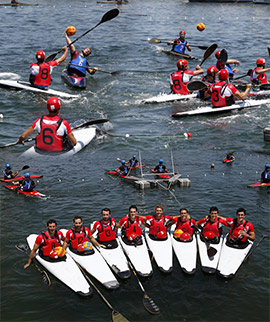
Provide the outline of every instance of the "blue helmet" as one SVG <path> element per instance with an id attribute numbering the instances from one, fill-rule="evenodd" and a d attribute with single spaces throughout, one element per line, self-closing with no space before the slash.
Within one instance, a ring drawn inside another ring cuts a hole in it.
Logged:
<path id="1" fill-rule="evenodd" d="M 163 163 L 163 160 L 161 159 L 160 158 L 159 163 Z"/>
<path id="2" fill-rule="evenodd" d="M 270 164 L 266 164 L 265 167 L 266 168 L 270 168 Z"/>
<path id="3" fill-rule="evenodd" d="M 136 158 L 136 155 L 133 155 L 133 158 Z"/>
<path id="4" fill-rule="evenodd" d="M 29 173 L 25 173 L 24 176 L 24 178 L 30 178 L 30 174 Z"/>
<path id="5" fill-rule="evenodd" d="M 122 160 L 121 163 L 124 164 L 125 164 L 125 160 Z"/>
<path id="6" fill-rule="evenodd" d="M 11 168 L 11 166 L 8 162 L 5 166 L 7 168 Z"/>

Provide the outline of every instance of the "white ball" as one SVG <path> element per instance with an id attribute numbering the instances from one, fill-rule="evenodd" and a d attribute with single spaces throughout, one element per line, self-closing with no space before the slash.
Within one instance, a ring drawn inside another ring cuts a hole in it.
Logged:
<path id="1" fill-rule="evenodd" d="M 126 137 L 129 137 L 131 135 L 127 134 L 126 133 Z"/>
<path id="2" fill-rule="evenodd" d="M 0 114 L 0 119 L 5 117 L 4 116 L 3 114 Z"/>

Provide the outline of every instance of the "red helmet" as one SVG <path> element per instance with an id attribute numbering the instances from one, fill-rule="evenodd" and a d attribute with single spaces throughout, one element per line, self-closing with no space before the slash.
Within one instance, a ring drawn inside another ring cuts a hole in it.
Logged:
<path id="1" fill-rule="evenodd" d="M 130 235 L 127 236 L 129 241 L 133 241 L 138 235 L 134 232 L 131 232 Z"/>
<path id="2" fill-rule="evenodd" d="M 167 235 L 167 234 L 165 230 L 161 230 L 161 231 L 157 233 L 156 237 L 159 239 L 166 239 Z"/>
<path id="3" fill-rule="evenodd" d="M 214 232 L 210 231 L 207 231 L 204 235 L 205 238 L 209 240 L 215 238 L 215 236 Z"/>
<path id="4" fill-rule="evenodd" d="M 221 69 L 219 73 L 219 79 L 222 80 L 227 80 L 229 75 L 228 71 L 225 69 Z"/>
<path id="5" fill-rule="evenodd" d="M 258 60 L 257 58 L 256 64 L 259 65 L 265 65 L 266 62 L 264 58 L 259 58 Z"/>
<path id="6" fill-rule="evenodd" d="M 183 30 L 181 30 L 180 29 L 179 34 L 184 33 L 185 34 L 187 33 Z"/>
<path id="7" fill-rule="evenodd" d="M 52 97 L 47 100 L 47 108 L 49 112 L 54 112 L 59 110 L 61 106 L 61 102 L 59 98 L 57 97 Z"/>
<path id="8" fill-rule="evenodd" d="M 180 240 L 183 241 L 188 241 L 190 238 L 190 234 L 186 232 L 185 232 L 180 236 Z"/>
<path id="9" fill-rule="evenodd" d="M 36 59 L 41 60 L 41 59 L 45 59 L 45 52 L 41 50 L 40 50 L 36 52 Z"/>
<path id="10" fill-rule="evenodd" d="M 213 66 L 210 66 L 207 70 L 207 74 L 213 76 L 215 76 L 215 73 L 219 72 L 218 71 L 217 67 Z"/>
<path id="11" fill-rule="evenodd" d="M 179 69 L 183 69 L 184 67 L 188 66 L 188 64 L 187 60 L 183 59 L 180 59 L 179 61 L 178 59 L 177 66 Z"/>
<path id="12" fill-rule="evenodd" d="M 221 51 L 220 50 L 215 53 L 215 57 L 218 59 L 220 59 L 220 55 Z"/>
<path id="13" fill-rule="evenodd" d="M 238 239 L 240 236 L 241 235 L 239 231 L 240 231 L 239 227 L 237 230 L 237 228 L 233 230 L 232 235 L 233 239 Z"/>

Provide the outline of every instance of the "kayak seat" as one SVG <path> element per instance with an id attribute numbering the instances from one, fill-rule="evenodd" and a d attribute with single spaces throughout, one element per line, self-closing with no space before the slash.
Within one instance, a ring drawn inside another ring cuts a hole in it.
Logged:
<path id="1" fill-rule="evenodd" d="M 239 249 L 245 249 L 249 244 L 249 242 L 248 241 L 244 242 L 236 241 L 235 242 L 227 238 L 226 243 L 227 246 L 232 248 Z"/>
<path id="2" fill-rule="evenodd" d="M 113 249 L 118 247 L 118 244 L 116 240 L 110 241 L 101 241 L 97 239 L 100 244 L 105 245 L 107 249 Z"/>
<path id="3" fill-rule="evenodd" d="M 156 237 L 155 235 L 149 234 L 150 239 L 157 241 L 164 241 L 168 239 L 168 235 L 167 234 L 166 238 L 162 239 Z"/>

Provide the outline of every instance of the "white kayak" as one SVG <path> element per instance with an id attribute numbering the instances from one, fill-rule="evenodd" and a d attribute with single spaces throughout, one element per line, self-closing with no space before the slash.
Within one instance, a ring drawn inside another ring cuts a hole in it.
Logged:
<path id="1" fill-rule="evenodd" d="M 232 278 L 236 273 L 239 268 L 243 262 L 246 256 L 249 252 L 253 244 L 253 242 L 252 241 L 248 241 L 247 247 L 243 248 L 236 248 L 232 247 L 227 244 L 227 235 L 223 242 L 221 253 L 217 269 L 217 273 L 221 276 L 225 278 Z"/>
<path id="2" fill-rule="evenodd" d="M 229 112 L 236 110 L 240 110 L 246 108 L 253 107 L 257 107 L 263 104 L 270 104 L 270 100 L 269 99 L 266 99 L 262 100 L 246 100 L 242 102 L 239 102 L 230 106 L 222 107 L 214 107 L 210 106 L 204 107 L 200 107 L 194 110 L 187 111 L 183 112 L 177 112 L 172 114 L 173 117 L 178 117 L 195 116 L 200 115 L 213 114 Z"/>
<path id="3" fill-rule="evenodd" d="M 38 262 L 48 271 L 57 278 L 63 283 L 81 296 L 88 296 L 92 294 L 92 290 L 89 285 L 81 271 L 75 262 L 68 253 L 66 255 L 66 259 L 61 261 L 53 262 L 48 261 L 39 256 L 38 250 L 35 257 Z M 38 235 L 32 234 L 27 237 L 27 242 L 31 250 L 34 245 L 36 239 Z"/>
<path id="4" fill-rule="evenodd" d="M 137 244 L 137 245 L 130 243 L 124 241 L 121 236 L 117 238 L 124 250 L 124 251 L 132 263 L 138 275 L 145 277 L 152 275 L 153 271 L 151 262 L 147 248 L 146 242 L 144 236 L 142 235 L 141 243 Z"/>
<path id="5" fill-rule="evenodd" d="M 73 129 L 73 133 L 76 139 L 77 139 L 77 143 L 72 149 L 68 151 L 58 152 L 49 152 L 40 150 L 33 146 L 24 152 L 21 156 L 24 157 L 42 157 L 46 156 L 55 157 L 64 157 L 76 154 L 86 146 L 92 141 L 96 134 L 96 127 L 85 127 L 74 130 Z"/>
<path id="6" fill-rule="evenodd" d="M 145 230 L 145 237 L 148 245 L 151 251 L 152 252 L 157 265 L 160 270 L 165 273 L 169 273 L 172 271 L 173 265 L 173 255 L 171 239 L 168 232 L 168 238 L 165 240 L 155 240 L 150 237 L 149 236 L 149 230 L 147 227 Z"/>
<path id="7" fill-rule="evenodd" d="M 72 252 L 68 246 L 67 248 L 67 253 L 82 267 L 90 274 L 107 288 L 110 289 L 115 289 L 119 287 L 119 282 L 115 278 L 115 277 L 105 261 L 98 251 L 93 247 L 93 251 L 82 255 Z M 61 229 L 62 233 L 66 236 L 67 230 L 65 229 Z"/>
<path id="8" fill-rule="evenodd" d="M 218 264 L 222 246 L 223 239 L 223 235 L 221 236 L 218 244 L 209 243 L 211 244 L 209 245 L 217 250 L 217 252 L 213 257 L 209 257 L 207 253 L 207 247 L 205 243 L 201 240 L 199 233 L 197 233 L 197 240 L 199 253 L 201 264 L 202 270 L 206 273 L 211 274 L 215 274 L 216 270 Z"/>
<path id="9" fill-rule="evenodd" d="M 171 235 L 172 246 L 176 256 L 183 271 L 188 274 L 194 274 L 196 270 L 197 252 L 197 247 L 196 236 L 194 233 L 192 241 L 186 242 L 181 241 L 174 238 L 173 235 L 176 226 L 174 223 L 171 228 L 171 232 L 170 237 Z"/>
<path id="10" fill-rule="evenodd" d="M 47 95 L 56 96 L 64 98 L 76 98 L 80 97 L 79 95 L 71 94 L 64 92 L 59 91 L 49 88 L 46 90 L 34 87 L 28 82 L 23 81 L 9 80 L 1 79 L 0 82 L 0 87 L 9 89 L 18 90 L 25 90 L 33 92 L 47 94 Z"/>
<path id="11" fill-rule="evenodd" d="M 164 94 L 156 96 L 143 100 L 142 103 L 150 104 L 153 103 L 161 103 L 177 101 L 186 100 L 192 99 L 197 97 L 197 94 L 195 93 L 191 94 L 184 95 L 178 94 Z"/>

